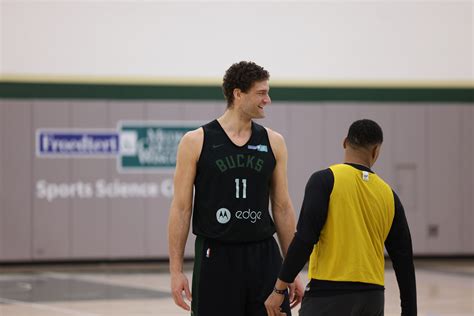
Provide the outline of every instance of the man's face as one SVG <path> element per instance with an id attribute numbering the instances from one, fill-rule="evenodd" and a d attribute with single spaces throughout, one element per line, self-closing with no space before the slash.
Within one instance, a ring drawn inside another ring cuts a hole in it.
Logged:
<path id="1" fill-rule="evenodd" d="M 250 89 L 245 93 L 241 92 L 241 108 L 242 112 L 251 118 L 264 118 L 265 116 L 264 107 L 272 102 L 269 95 L 269 83 L 267 79 L 263 81 L 259 81 L 254 83 Z"/>

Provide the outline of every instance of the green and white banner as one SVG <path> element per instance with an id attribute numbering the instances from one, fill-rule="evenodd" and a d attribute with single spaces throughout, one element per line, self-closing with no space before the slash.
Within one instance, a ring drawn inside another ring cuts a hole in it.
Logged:
<path id="1" fill-rule="evenodd" d="M 117 160 L 119 172 L 148 171 L 162 171 L 173 170 L 176 164 L 176 157 L 178 145 L 183 135 L 187 132 L 198 128 L 201 124 L 194 122 L 164 122 L 142 121 L 137 121 L 133 122 L 119 122 L 120 148 L 120 153 Z"/>

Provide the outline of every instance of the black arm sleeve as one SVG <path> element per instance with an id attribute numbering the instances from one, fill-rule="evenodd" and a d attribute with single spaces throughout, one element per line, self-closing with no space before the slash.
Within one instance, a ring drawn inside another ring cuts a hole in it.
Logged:
<path id="1" fill-rule="evenodd" d="M 319 239 L 320 233 L 326 221 L 328 212 L 329 200 L 334 184 L 334 176 L 330 168 L 316 172 L 311 176 L 306 185 L 304 198 L 297 226 L 297 230 L 296 235 L 302 240 L 308 243 L 316 244 Z"/>
<path id="2" fill-rule="evenodd" d="M 287 254 L 284 261 L 280 272 L 279 279 L 283 281 L 288 283 L 292 283 L 298 274 L 302 269 L 307 261 L 313 249 L 313 244 L 302 241 L 295 233 L 295 235 L 288 249 Z"/>
<path id="3" fill-rule="evenodd" d="M 385 243 L 387 251 L 391 259 L 396 276 L 400 292 L 402 316 L 417 316 L 417 310 L 416 283 L 415 276 L 411 236 L 403 207 L 400 200 L 394 191 L 395 209 L 395 214 L 391 228 Z"/>
<path id="4" fill-rule="evenodd" d="M 303 202 L 297 226 L 297 231 L 288 249 L 287 254 L 282 267 L 279 278 L 283 281 L 288 283 L 292 283 L 307 261 L 312 251 L 314 245 L 318 242 L 321 230 L 326 222 L 330 195 L 334 184 L 334 177 L 331 169 L 326 169 L 317 172 L 312 175 L 307 183 Z"/>

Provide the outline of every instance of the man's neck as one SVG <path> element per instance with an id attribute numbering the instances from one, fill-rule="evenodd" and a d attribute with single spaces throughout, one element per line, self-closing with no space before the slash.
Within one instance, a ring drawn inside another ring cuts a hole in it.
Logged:
<path id="1" fill-rule="evenodd" d="M 372 166 L 369 159 L 365 159 L 361 157 L 353 156 L 349 155 L 345 155 L 344 162 L 344 163 L 348 163 L 360 165 L 364 166 L 370 169 L 371 169 Z"/>
<path id="2" fill-rule="evenodd" d="M 234 134 L 239 135 L 243 133 L 248 133 L 251 129 L 251 121 L 248 117 L 244 117 L 238 113 L 233 109 L 227 109 L 222 116 L 217 119 L 220 124 L 226 132 Z"/>

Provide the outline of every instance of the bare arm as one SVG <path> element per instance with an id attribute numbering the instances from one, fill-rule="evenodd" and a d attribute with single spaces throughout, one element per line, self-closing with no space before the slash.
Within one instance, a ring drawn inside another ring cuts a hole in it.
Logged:
<path id="1" fill-rule="evenodd" d="M 287 161 L 288 157 L 286 145 L 283 137 L 279 134 L 271 130 L 268 130 L 270 141 L 276 160 L 276 166 L 272 176 L 271 191 L 270 195 L 271 201 L 272 213 L 275 224 L 280 245 L 283 256 L 285 256 L 289 245 L 294 235 L 296 227 L 295 212 L 288 191 L 287 166 Z"/>
<path id="2" fill-rule="evenodd" d="M 174 179 L 174 193 L 171 205 L 168 226 L 169 257 L 170 261 L 171 288 L 174 300 L 176 304 L 186 310 L 190 310 L 189 306 L 183 301 L 183 291 L 189 301 L 191 299 L 191 294 L 189 288 L 189 283 L 183 272 L 183 259 L 185 246 L 189 231 L 192 211 L 193 186 L 196 173 L 196 167 L 203 141 L 203 133 L 202 129 L 197 129 L 184 135 L 178 147 L 176 168 Z"/>
<path id="3" fill-rule="evenodd" d="M 276 160 L 276 166 L 272 176 L 271 189 L 270 196 L 272 209 L 272 213 L 276 228 L 281 250 L 284 257 L 286 256 L 288 248 L 294 236 L 296 229 L 296 225 L 295 212 L 288 191 L 287 164 L 288 157 L 286 145 L 284 139 L 280 134 L 268 129 L 269 138 Z M 304 292 L 302 281 L 297 277 L 294 282 L 290 286 L 290 302 L 292 308 L 301 302 Z"/>

